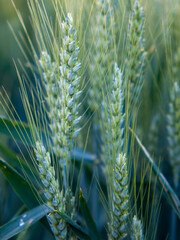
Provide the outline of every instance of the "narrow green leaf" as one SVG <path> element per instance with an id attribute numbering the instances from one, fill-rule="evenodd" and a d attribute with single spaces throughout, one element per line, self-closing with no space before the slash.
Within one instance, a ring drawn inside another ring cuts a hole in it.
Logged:
<path id="1" fill-rule="evenodd" d="M 80 207 L 83 215 L 86 222 L 86 223 L 88 230 L 89 234 L 91 237 L 91 239 L 96 240 L 100 240 L 100 236 L 99 234 L 95 223 L 90 212 L 85 199 L 83 195 L 81 188 L 80 191 L 80 198 L 79 196 L 80 202 Z"/>
<path id="2" fill-rule="evenodd" d="M 0 239 L 6 240 L 16 235 L 32 225 L 38 221 L 47 214 L 48 214 L 49 210 L 47 207 L 43 206 L 39 206 L 25 213 L 19 217 L 9 222 L 0 228 Z"/>
<path id="3" fill-rule="evenodd" d="M 78 237 L 83 240 L 89 240 L 91 239 L 87 233 L 78 225 L 74 222 L 70 221 L 70 218 L 65 217 L 65 215 L 61 218 L 64 218 L 64 221 L 66 218 L 66 221 L 69 225 L 72 230 L 76 235 Z"/>
<path id="4" fill-rule="evenodd" d="M 83 160 L 85 163 L 89 163 L 91 164 L 95 163 L 96 159 L 97 159 L 95 154 L 92 154 L 88 152 L 84 152 L 84 151 L 85 150 L 81 149 L 76 148 L 76 149 L 72 151 L 72 159 L 75 159 L 75 161 L 80 162 Z"/>
<path id="5" fill-rule="evenodd" d="M 23 169 L 24 169 L 26 173 L 32 173 L 32 171 L 35 176 L 37 175 L 37 171 L 36 173 L 33 168 L 28 165 L 24 159 L 15 154 L 12 150 L 8 148 L 4 145 L 0 143 L 0 151 L 3 155 L 4 156 L 4 160 L 6 160 L 9 165 L 17 170 L 18 170 L 23 167 Z"/>
<path id="6" fill-rule="evenodd" d="M 135 133 L 134 133 L 132 129 L 130 129 L 130 130 L 135 137 L 136 140 L 139 145 L 144 153 L 149 163 L 152 167 L 153 171 L 157 177 L 158 183 L 160 184 L 164 191 L 163 192 L 166 198 L 172 207 L 175 211 L 178 217 L 180 218 L 180 201 L 176 194 L 172 188 L 163 174 L 155 163 L 155 162 L 152 158 L 147 150 Z"/>
<path id="7" fill-rule="evenodd" d="M 0 133 L 1 133 L 11 138 L 13 138 L 12 137 L 18 141 L 22 141 L 22 137 L 23 135 L 27 142 L 27 144 L 31 144 L 31 140 L 30 138 L 31 134 L 30 129 L 28 125 L 29 124 L 18 122 L 19 121 L 14 121 L 0 117 Z"/>
<path id="8" fill-rule="evenodd" d="M 0 157 L 0 169 L 3 173 L 12 187 L 23 202 L 28 208 L 32 208 L 38 205 L 40 205 L 39 204 L 33 193 L 31 188 L 25 179 L 14 169 Z"/>
<path id="9" fill-rule="evenodd" d="M 38 201 L 34 195 L 31 188 L 27 182 L 22 176 L 0 157 L 0 168 L 10 184 L 23 202 L 29 209 L 33 208 L 38 205 L 39 205 Z M 70 226 L 74 232 L 75 232 L 78 237 L 81 237 L 81 239 L 89 240 L 90 239 L 87 233 L 78 225 L 73 221 L 66 215 L 64 213 L 58 212 L 62 217 Z M 47 221 L 42 221 L 43 225 L 49 230 L 49 226 L 47 226 Z M 52 209 L 53 211 L 55 210 L 53 209 Z"/>

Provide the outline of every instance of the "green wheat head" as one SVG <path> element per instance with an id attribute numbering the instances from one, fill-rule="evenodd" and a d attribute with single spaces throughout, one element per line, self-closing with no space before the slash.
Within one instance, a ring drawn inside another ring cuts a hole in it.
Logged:
<path id="1" fill-rule="evenodd" d="M 43 72 L 47 94 L 47 99 L 49 110 L 48 114 L 51 124 L 51 130 L 55 156 L 60 160 L 60 164 L 63 171 L 62 175 L 65 182 L 65 186 L 66 190 L 63 198 L 65 205 L 63 209 L 66 214 L 72 217 L 75 211 L 74 200 L 69 183 L 69 169 L 71 165 L 71 152 L 74 146 L 74 140 L 78 132 L 77 125 L 79 122 L 80 118 L 78 115 L 78 110 L 79 106 L 78 101 L 80 94 L 79 88 L 80 78 L 78 75 L 81 65 L 78 61 L 77 58 L 79 54 L 79 48 L 78 44 L 76 40 L 76 35 L 75 31 L 73 27 L 73 21 L 72 17 L 69 12 L 65 20 L 61 25 L 62 29 L 62 46 L 60 56 L 60 63 L 59 67 L 54 61 L 52 64 L 51 58 L 47 52 L 42 52 L 40 62 Z M 68 231 L 66 228 L 66 232 Z"/>
<path id="2" fill-rule="evenodd" d="M 113 61 L 113 50 L 114 52 L 113 43 L 113 30 L 112 32 L 114 21 L 113 23 L 114 18 L 113 14 L 112 1 L 110 0 L 99 0 L 95 2 L 95 12 L 93 16 L 92 26 L 92 30 L 94 38 L 92 43 L 94 50 L 92 55 L 92 59 L 90 65 L 90 72 L 92 73 L 91 80 L 91 84 L 92 86 L 89 91 L 89 95 L 88 102 L 91 110 L 98 114 L 100 108 L 102 103 L 103 96 L 102 91 L 104 91 L 110 83 L 109 75 L 108 72 L 112 73 L 111 72 Z"/>
<path id="3" fill-rule="evenodd" d="M 113 159 L 116 159 L 118 154 L 123 148 L 124 142 L 123 135 L 124 129 L 123 125 L 124 121 L 124 116 L 123 112 L 124 100 L 123 77 L 121 72 L 116 63 L 114 67 L 114 73 L 112 76 L 112 82 L 110 86 L 109 94 L 110 96 L 105 98 L 103 102 L 101 113 L 102 120 L 101 124 L 102 132 L 102 136 L 104 145 L 102 147 L 102 157 L 105 163 L 109 168 L 109 164 L 113 164 Z"/>
<path id="4" fill-rule="evenodd" d="M 177 51 L 174 55 L 173 64 L 171 64 L 172 66 L 172 76 L 174 81 L 179 82 L 180 65 L 180 47 L 178 47 Z"/>
<path id="5" fill-rule="evenodd" d="M 128 231 L 128 225 L 129 205 L 128 182 L 127 160 L 126 156 L 120 153 L 116 160 L 114 171 L 113 187 L 112 196 L 112 207 L 110 229 L 110 239 L 127 239 Z"/>
<path id="6" fill-rule="evenodd" d="M 146 54 L 145 50 L 144 29 L 144 12 L 143 8 L 140 4 L 139 0 L 135 0 L 133 11 L 130 17 L 129 24 L 128 34 L 127 37 L 127 57 L 125 69 L 126 75 L 126 86 L 129 91 L 128 96 L 129 94 L 129 105 L 130 105 L 132 109 L 137 109 L 139 105 L 138 102 L 141 92 L 143 84 L 143 73 L 145 65 L 145 58 Z"/>
<path id="7" fill-rule="evenodd" d="M 76 41 L 76 36 L 75 31 L 73 27 L 73 20 L 71 14 L 68 14 L 66 21 L 62 23 L 62 41 L 63 43 L 60 56 L 60 66 L 57 66 L 57 63 L 51 61 L 51 59 L 47 52 L 43 52 L 41 57 L 40 62 L 44 72 L 44 78 L 46 82 L 46 88 L 48 96 L 47 99 L 49 107 L 49 117 L 51 121 L 51 126 L 52 134 L 56 156 L 63 160 L 69 160 L 71 151 L 73 147 L 73 143 L 74 139 L 78 132 L 77 125 L 79 122 L 80 118 L 78 115 L 78 107 L 79 109 L 78 99 L 80 95 L 79 86 L 80 78 L 78 75 L 81 65 L 77 59 L 79 53 L 79 49 L 78 44 Z"/>
<path id="8" fill-rule="evenodd" d="M 180 116 L 180 88 L 178 83 L 176 81 L 173 85 L 170 95 L 169 110 L 169 112 L 167 116 L 167 122 L 168 142 L 168 150 L 170 159 L 170 163 L 172 167 L 174 178 L 174 182 L 175 186 L 177 186 L 179 182 L 180 165 L 179 161 L 180 151 L 179 153 L 180 135 L 179 136 L 180 128 L 180 120 L 179 122 Z"/>
<path id="9" fill-rule="evenodd" d="M 43 189 L 45 197 L 47 201 L 46 204 L 50 207 L 56 210 L 63 211 L 64 213 L 65 207 L 65 202 L 63 196 L 63 191 L 60 192 L 59 188 L 59 184 L 55 177 L 55 173 L 54 166 L 51 165 L 51 161 L 49 152 L 46 151 L 42 143 L 40 142 L 36 142 L 35 153 L 36 153 L 36 157 L 38 164 L 39 173 L 44 189 Z M 58 239 L 66 239 L 67 232 L 67 228 L 65 222 L 60 218 L 62 217 L 55 212 L 52 212 L 47 216 L 51 226 L 51 228 L 57 240 Z"/>

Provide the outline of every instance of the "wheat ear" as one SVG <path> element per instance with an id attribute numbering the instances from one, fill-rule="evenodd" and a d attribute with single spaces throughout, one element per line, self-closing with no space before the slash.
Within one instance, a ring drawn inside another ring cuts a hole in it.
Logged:
<path id="1" fill-rule="evenodd" d="M 128 182 L 127 161 L 127 159 L 125 155 L 121 154 L 119 154 L 116 160 L 114 171 L 113 185 L 112 204 L 111 218 L 110 229 L 110 239 L 118 240 L 127 239 L 128 232 L 128 228 L 127 223 L 128 225 L 129 205 Z"/>
<path id="2" fill-rule="evenodd" d="M 51 207 L 49 208 L 54 208 L 55 210 L 64 211 L 64 203 L 63 194 L 62 190 L 60 193 L 59 188 L 59 184 L 57 180 L 55 178 L 55 173 L 54 168 L 51 164 L 50 154 L 46 150 L 41 142 L 36 142 L 35 152 L 37 161 L 38 163 L 39 174 L 41 179 L 41 181 L 44 187 L 44 194 L 47 201 L 47 206 Z M 66 239 L 67 231 L 66 225 L 64 221 L 62 220 L 60 214 L 59 216 L 56 212 L 52 212 L 48 215 L 48 219 L 50 223 L 51 228 L 57 240 L 62 240 Z"/>
<path id="3" fill-rule="evenodd" d="M 78 62 L 78 57 L 80 50 L 78 41 L 76 39 L 76 34 L 75 30 L 73 26 L 73 18 L 69 12 L 66 19 L 62 24 L 63 44 L 60 55 L 61 61 L 60 72 L 61 70 L 61 84 L 63 91 L 62 97 L 64 101 L 63 103 L 63 107 L 67 108 L 67 113 L 64 109 L 62 116 L 65 121 L 69 126 L 68 136 L 70 143 L 73 144 L 74 138 L 78 135 L 77 125 L 79 122 L 81 117 L 78 116 L 78 112 L 79 106 L 78 102 L 81 92 L 79 89 L 80 85 L 80 81 L 81 77 L 78 75 L 82 64 Z M 72 149 L 72 146 L 69 147 Z"/>
<path id="4" fill-rule="evenodd" d="M 172 66 L 172 74 L 173 80 L 178 82 L 179 81 L 180 67 L 180 47 L 178 47 L 177 52 L 176 52 L 173 60 L 173 64 L 171 64 Z"/>
<path id="5" fill-rule="evenodd" d="M 129 99 L 131 108 L 133 107 L 133 109 L 137 109 L 139 105 L 139 98 L 141 93 L 143 82 L 143 72 L 145 64 L 145 57 L 146 53 L 144 47 L 145 43 L 144 38 L 144 12 L 143 7 L 140 6 L 139 0 L 135 0 L 133 11 L 130 17 L 129 23 L 129 27 L 127 39 L 127 48 L 128 56 L 126 64 L 126 83 L 129 87 L 126 89 L 130 89 L 129 95 Z"/>
<path id="6" fill-rule="evenodd" d="M 105 129 L 104 142 L 108 141 L 109 151 L 109 159 L 105 156 L 106 152 L 104 152 L 105 159 L 105 163 L 107 167 L 108 193 L 110 209 L 109 235 L 110 239 L 126 239 L 127 235 L 127 220 L 129 211 L 128 207 L 129 203 L 128 186 L 127 160 L 125 155 L 121 152 L 123 151 L 124 137 L 123 133 L 124 129 L 123 127 L 124 121 L 123 107 L 124 103 L 124 96 L 122 74 L 116 63 L 115 63 L 114 69 L 114 73 L 110 91 L 110 99 L 106 99 L 112 104 L 107 104 L 108 107 L 107 112 L 107 118 L 105 122 L 107 122 Z M 109 139 L 105 138 L 105 135 L 109 137 Z"/>
<path id="7" fill-rule="evenodd" d="M 41 53 L 40 64 L 43 70 L 43 78 L 44 78 L 47 95 L 47 101 L 49 109 L 48 114 L 50 122 L 50 126 L 52 135 L 54 152 L 55 152 L 56 156 L 60 157 L 63 155 L 62 152 L 64 149 L 62 151 L 60 143 L 61 139 L 60 131 L 61 115 L 61 110 L 62 106 L 61 101 L 62 90 L 60 86 L 60 77 L 58 73 L 58 65 L 56 62 L 52 62 L 51 58 L 47 51 L 44 51 Z"/>
<path id="8" fill-rule="evenodd" d="M 108 77 L 108 72 L 111 68 L 113 61 L 113 47 L 112 30 L 113 26 L 114 12 L 112 6 L 112 0 L 97 0 L 95 3 L 95 9 L 96 11 L 93 17 L 92 30 L 94 38 L 94 42 L 93 49 L 94 51 L 92 56 L 93 58 L 90 64 L 90 71 L 92 74 L 91 81 L 92 87 L 89 91 L 89 95 L 88 102 L 91 109 L 93 111 L 96 113 L 95 121 L 99 120 L 97 116 L 98 115 L 100 106 L 101 106 L 103 97 L 102 90 L 105 91 L 111 80 Z"/>
<path id="9" fill-rule="evenodd" d="M 51 59 L 47 52 L 43 52 L 40 61 L 42 67 L 44 72 L 44 77 L 46 85 L 47 95 L 47 101 L 49 105 L 49 118 L 51 122 L 51 128 L 54 147 L 54 151 L 56 155 L 56 157 L 60 160 L 60 164 L 62 169 L 62 174 L 65 180 L 65 185 L 66 189 L 64 198 L 65 202 L 64 210 L 72 219 L 75 211 L 74 202 L 74 197 L 72 196 L 71 189 L 69 183 L 69 170 L 71 163 L 71 152 L 73 148 L 75 138 L 78 132 L 77 125 L 81 119 L 78 115 L 78 110 L 79 106 L 78 101 L 80 94 L 79 88 L 80 78 L 78 75 L 81 65 L 78 61 L 79 49 L 78 43 L 76 40 L 76 33 L 73 27 L 73 21 L 72 17 L 69 12 L 65 20 L 61 25 L 62 29 L 62 46 L 60 56 L 60 66 L 57 66 L 57 63 L 52 63 Z"/>
<path id="10" fill-rule="evenodd" d="M 51 127 L 53 138 L 54 146 L 54 150 L 56 154 L 61 160 L 66 159 L 70 160 L 70 153 L 72 149 L 73 145 L 73 141 L 78 132 L 76 127 L 80 120 L 80 117 L 78 117 L 78 99 L 80 95 L 79 87 L 80 79 L 78 75 L 81 65 L 77 59 L 79 52 L 79 48 L 78 43 L 76 40 L 76 35 L 75 31 L 73 27 L 73 20 L 71 14 L 69 13 L 66 19 L 62 24 L 62 39 L 63 43 L 60 56 L 61 61 L 59 66 L 54 62 L 52 63 L 50 57 L 47 52 L 42 52 L 40 62 L 44 72 L 44 78 L 46 83 L 46 87 L 48 98 L 49 110 L 49 117 L 51 121 Z M 60 71 L 60 74 L 57 72 Z"/>
<path id="11" fill-rule="evenodd" d="M 167 116 L 167 120 L 168 144 L 168 150 L 170 159 L 170 163 L 172 167 L 174 178 L 174 183 L 176 187 L 177 187 L 179 183 L 180 167 L 180 152 L 179 148 L 180 142 L 180 134 L 179 136 L 180 128 L 180 88 L 177 82 L 176 81 L 173 85 L 170 95 L 169 112 Z"/>
<path id="12" fill-rule="evenodd" d="M 114 68 L 114 72 L 112 82 L 110 88 L 110 98 L 105 98 L 103 102 L 102 117 L 101 128 L 102 126 L 102 135 L 104 146 L 102 146 L 102 157 L 104 160 L 104 162 L 108 167 L 111 161 L 112 164 L 114 158 L 115 159 L 116 159 L 119 152 L 123 150 L 124 140 L 123 135 L 124 129 L 123 124 L 124 126 L 124 118 L 123 109 L 124 101 L 123 80 L 122 73 L 118 67 L 117 63 L 115 63 Z M 109 156 L 111 156 L 110 158 L 109 160 Z"/>

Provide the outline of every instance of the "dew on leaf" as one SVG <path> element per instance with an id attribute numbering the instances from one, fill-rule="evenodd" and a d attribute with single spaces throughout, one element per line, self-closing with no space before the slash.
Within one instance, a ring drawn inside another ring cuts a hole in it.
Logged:
<path id="1" fill-rule="evenodd" d="M 20 227 L 24 225 L 25 224 L 23 220 L 24 219 L 20 219 L 19 227 L 20 225 Z"/>

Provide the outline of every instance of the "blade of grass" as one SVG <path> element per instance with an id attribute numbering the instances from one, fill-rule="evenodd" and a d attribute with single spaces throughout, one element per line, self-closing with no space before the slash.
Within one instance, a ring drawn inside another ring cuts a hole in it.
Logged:
<path id="1" fill-rule="evenodd" d="M 147 150 L 135 133 L 134 133 L 132 129 L 130 128 L 131 133 L 133 134 L 136 140 L 146 157 L 149 163 L 152 167 L 154 174 L 157 175 L 157 180 L 158 182 L 162 187 L 164 191 L 163 192 L 165 196 L 169 203 L 175 211 L 178 217 L 180 218 L 180 201 L 176 194 L 172 188 L 163 174 L 155 163 L 155 162 L 152 158 Z"/>
<path id="2" fill-rule="evenodd" d="M 43 206 L 39 206 L 27 212 L 13 220 L 9 222 L 1 227 L 0 228 L 0 239 L 6 240 L 16 235 L 24 230 L 28 227 L 30 227 L 30 226 L 38 221 L 47 214 L 48 214 L 49 210 L 47 207 Z"/>
<path id="3" fill-rule="evenodd" d="M 10 184 L 21 200 L 29 209 L 35 208 L 34 207 L 39 205 L 38 199 L 36 198 L 32 189 L 26 180 L 13 168 L 0 157 L 0 169 L 3 173 L 6 178 Z M 47 222 L 47 220 L 45 218 L 41 220 L 41 222 L 48 231 L 51 232 L 49 225 Z"/>
<path id="4" fill-rule="evenodd" d="M 22 135 L 25 136 L 28 144 L 31 144 L 30 138 L 31 134 L 30 133 L 30 129 L 28 125 L 29 124 L 18 122 L 19 121 L 14 121 L 0 117 L 0 133 L 1 133 L 11 138 L 12 138 L 13 135 L 14 137 L 17 141 L 21 141 L 22 140 L 21 137 Z M 21 134 L 19 133 L 20 131 L 21 133 Z"/>
<path id="5" fill-rule="evenodd" d="M 87 227 L 89 232 L 89 234 L 93 240 L 100 240 L 100 237 L 95 223 L 92 217 L 88 207 L 86 201 L 84 197 L 81 188 L 80 191 L 80 198 L 79 196 L 80 203 L 80 207 L 83 215 L 86 222 Z"/>
<path id="6" fill-rule="evenodd" d="M 39 205 L 39 203 L 35 196 L 34 197 L 34 193 L 29 185 L 23 177 L 7 163 L 0 157 L 0 169 L 3 173 L 17 194 L 23 202 L 28 208 L 32 208 L 35 206 Z M 90 239 L 88 235 L 82 228 L 73 221 L 66 215 L 64 213 L 58 212 L 65 221 L 67 222 L 78 237 L 81 237 L 81 239 L 89 240 Z M 48 225 L 48 229 L 50 228 L 46 221 L 45 224 L 43 221 L 43 223 L 47 228 L 47 224 Z"/>
<path id="7" fill-rule="evenodd" d="M 35 175 L 37 174 L 32 167 L 30 170 L 30 168 L 24 159 L 20 157 L 16 154 L 12 150 L 8 148 L 4 145 L 0 143 L 0 153 L 2 153 L 4 158 L 4 160 L 6 160 L 9 165 L 15 169 L 18 170 L 23 167 L 23 168 L 27 173 L 31 173 L 33 171 L 34 176 Z"/>
<path id="8" fill-rule="evenodd" d="M 12 187 L 23 202 L 28 208 L 32 208 L 38 205 L 39 205 L 38 201 L 35 197 L 33 192 L 31 188 L 25 179 L 13 168 L 0 157 L 0 169 L 3 173 Z"/>

